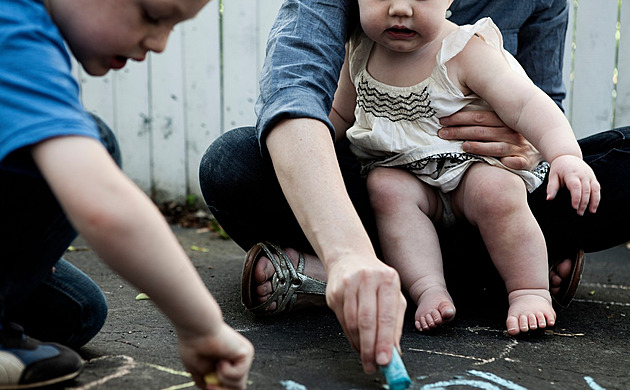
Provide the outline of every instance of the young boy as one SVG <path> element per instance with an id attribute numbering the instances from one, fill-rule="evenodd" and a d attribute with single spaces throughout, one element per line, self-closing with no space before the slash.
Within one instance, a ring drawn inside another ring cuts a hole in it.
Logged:
<path id="1" fill-rule="evenodd" d="M 55 343 L 44 343 L 25 335 L 17 319 L 37 317 L 37 313 L 24 315 L 38 290 L 55 284 L 57 292 L 64 290 L 87 307 L 104 307 L 89 278 L 59 258 L 79 232 L 106 263 L 140 290 L 146 292 L 177 328 L 181 359 L 199 387 L 206 387 L 204 376 L 214 371 L 223 387 L 244 388 L 253 356 L 253 346 L 224 322 L 219 308 L 166 223 L 148 197 L 129 180 L 117 166 L 115 140 L 84 111 L 79 100 L 78 87 L 71 75 L 71 65 L 67 45 L 87 73 L 104 76 L 110 69 L 121 69 L 130 58 L 141 62 L 149 51 L 161 52 L 174 25 L 195 15 L 209 0 L 4 0 L 0 10 L 0 184 L 0 367 L 0 388 L 36 387 L 77 377 L 82 367 L 81 358 L 71 349 Z M 90 334 L 68 344 L 75 346 L 86 342 L 103 323 L 96 321 Z M 50 339 L 56 339 L 55 322 L 40 319 L 40 328 L 50 327 Z M 56 319 L 63 318 L 66 308 L 60 303 Z M 23 324 L 26 330 L 33 324 Z"/>

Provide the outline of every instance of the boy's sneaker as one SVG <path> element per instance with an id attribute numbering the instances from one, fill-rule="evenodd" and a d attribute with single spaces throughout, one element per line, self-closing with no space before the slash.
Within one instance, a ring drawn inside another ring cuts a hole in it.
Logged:
<path id="1" fill-rule="evenodd" d="M 77 353 L 67 347 L 54 343 L 46 343 L 27 337 L 20 326 L 14 324 L 0 324 L 0 389 L 25 389 L 48 385 L 72 379 L 79 375 L 83 367 L 83 361 Z"/>

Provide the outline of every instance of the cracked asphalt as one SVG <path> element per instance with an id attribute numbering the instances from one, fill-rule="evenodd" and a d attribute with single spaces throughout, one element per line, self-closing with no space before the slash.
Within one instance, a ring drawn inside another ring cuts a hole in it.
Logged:
<path id="1" fill-rule="evenodd" d="M 589 389 L 630 389 L 630 250 L 624 245 L 602 252 L 587 254 L 583 279 L 575 299 L 568 308 L 560 312 L 556 326 L 551 330 L 514 338 L 504 332 L 505 311 L 504 294 L 487 285 L 483 277 L 468 277 L 449 284 L 458 309 L 456 320 L 436 332 L 422 334 L 413 329 L 413 308 L 410 304 L 401 344 L 404 361 L 412 381 L 411 389 L 484 389 L 488 390 Z M 381 374 L 366 375 L 362 370 L 358 354 L 351 349 L 333 313 L 327 309 L 290 314 L 282 317 L 259 319 L 247 312 L 240 303 L 240 276 L 244 252 L 230 240 L 222 239 L 210 231 L 172 227 L 205 282 L 223 309 L 226 322 L 250 339 L 257 350 L 250 376 L 249 389 L 313 390 L 386 389 Z M 102 331 L 79 352 L 87 362 L 83 373 L 73 381 L 66 383 L 59 389 L 160 389 L 169 390 L 194 388 L 177 355 L 176 337 L 172 326 L 149 300 L 136 300 L 137 291 L 104 265 L 82 239 L 78 238 L 74 244 L 75 251 L 66 253 L 65 258 L 80 267 L 101 286 L 107 297 L 110 308 L 108 319 Z"/>

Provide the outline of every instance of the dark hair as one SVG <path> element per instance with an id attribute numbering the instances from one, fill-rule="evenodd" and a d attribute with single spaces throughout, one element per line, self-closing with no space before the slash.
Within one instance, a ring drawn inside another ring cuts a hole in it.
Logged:
<path id="1" fill-rule="evenodd" d="M 347 35 L 348 39 L 353 34 L 357 32 L 360 28 L 360 18 L 358 0 L 350 0 L 350 4 L 347 25 Z"/>

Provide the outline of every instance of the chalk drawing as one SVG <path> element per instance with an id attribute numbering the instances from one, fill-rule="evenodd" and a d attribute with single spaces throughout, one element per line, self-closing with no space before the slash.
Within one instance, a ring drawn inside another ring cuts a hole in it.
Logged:
<path id="1" fill-rule="evenodd" d="M 190 388 L 196 387 L 194 382 L 186 382 L 188 383 L 183 383 L 185 384 L 171 386 L 163 389 L 161 390 L 176 390 Z"/>
<path id="2" fill-rule="evenodd" d="M 284 386 L 286 390 L 308 390 L 305 386 L 291 380 L 284 380 L 280 382 L 283 386 Z"/>
<path id="3" fill-rule="evenodd" d="M 409 348 L 410 351 L 421 352 L 445 356 L 448 356 L 476 361 L 473 365 L 483 365 L 494 362 L 498 359 L 506 359 L 512 350 L 519 343 L 512 338 L 506 346 L 503 351 L 501 351 L 497 357 L 485 358 L 474 356 L 465 355 L 457 354 L 446 352 L 429 350 L 414 348 Z"/>
<path id="4" fill-rule="evenodd" d="M 430 384 L 420 387 L 420 390 L 444 390 L 449 387 L 456 386 L 466 386 L 469 388 L 473 388 L 487 390 L 502 390 L 501 388 L 490 383 L 477 380 L 455 379 L 456 380 L 443 381 Z"/>
<path id="5" fill-rule="evenodd" d="M 423 385 L 418 389 L 422 390 L 445 390 L 450 387 L 459 386 L 467 386 L 468 388 L 472 388 L 486 390 L 526 390 L 528 389 L 511 381 L 500 377 L 492 373 L 475 370 L 470 370 L 466 373 L 479 377 L 486 381 L 460 378 L 449 380 Z M 606 389 L 597 384 L 592 377 L 587 376 L 583 378 L 592 390 L 606 390 Z"/>
<path id="6" fill-rule="evenodd" d="M 584 379 L 587 383 L 591 389 L 596 390 L 605 390 L 605 389 L 596 383 L 592 377 L 588 376 L 587 375 Z"/>
<path id="7" fill-rule="evenodd" d="M 608 289 L 613 289 L 630 290 L 630 286 L 612 284 L 596 283 L 582 283 L 580 284 L 584 287 L 592 287 Z"/>
<path id="8" fill-rule="evenodd" d="M 523 387 L 508 380 L 502 378 L 494 374 L 475 370 L 470 370 L 469 373 L 500 385 L 510 390 L 527 390 Z"/>
<path id="9" fill-rule="evenodd" d="M 617 306 L 630 307 L 630 303 L 622 302 L 618 302 L 602 301 L 596 300 L 582 299 L 574 298 L 574 301 L 585 303 L 592 303 L 607 306 Z"/>
<path id="10" fill-rule="evenodd" d="M 506 389 L 511 390 L 527 390 L 526 388 L 494 374 L 486 372 L 474 370 L 469 370 L 468 374 L 476 376 L 486 380 L 486 381 L 459 378 L 453 380 L 443 381 L 425 385 L 420 388 L 422 390 L 439 390 L 454 386 L 466 386 L 486 390 L 502 390 Z"/>
<path id="11" fill-rule="evenodd" d="M 149 363 L 138 363 L 131 357 L 124 355 L 118 355 L 112 356 L 108 355 L 88 360 L 88 364 L 106 360 L 122 360 L 122 365 L 116 369 L 114 373 L 77 387 L 70 388 L 70 390 L 87 390 L 104 384 L 114 379 L 120 378 L 131 373 L 132 369 L 140 365 L 147 366 L 162 372 L 165 372 L 174 375 L 189 378 L 192 376 L 187 371 L 176 370 L 171 368 Z M 196 387 L 194 381 L 188 381 L 188 382 L 172 386 L 162 389 L 163 390 L 176 390 Z"/>
<path id="12" fill-rule="evenodd" d="M 123 365 L 117 369 L 115 373 L 106 376 L 97 380 L 84 385 L 79 387 L 71 388 L 77 390 L 86 390 L 91 388 L 97 386 L 101 385 L 113 379 L 117 378 L 122 377 L 130 373 L 131 369 L 136 366 L 135 360 L 131 357 L 123 355 L 119 355 L 117 356 L 105 356 L 89 360 L 88 363 L 96 362 L 102 360 L 110 359 L 114 358 L 115 359 L 119 358 L 123 360 Z"/>
<path id="13" fill-rule="evenodd" d="M 418 390 L 447 390 L 447 388 L 457 386 L 466 386 L 471 389 L 494 390 L 526 390 L 528 389 L 511 381 L 500 377 L 492 373 L 476 370 L 470 370 L 466 373 L 482 379 L 471 379 L 459 378 L 422 385 Z M 124 355 L 116 355 L 112 356 L 104 356 L 89 360 L 88 364 L 106 360 L 118 359 L 122 361 L 122 365 L 117 368 L 115 372 L 99 379 L 77 387 L 68 388 L 71 390 L 88 390 L 104 384 L 109 381 L 122 377 L 131 373 L 132 369 L 139 366 L 147 366 L 159 371 L 180 377 L 187 378 L 191 377 L 190 373 L 185 371 L 177 370 L 167 367 L 149 363 L 138 363 L 131 357 Z M 473 356 L 460 355 L 441 352 L 409 348 L 409 350 L 463 358 L 478 361 L 474 364 L 489 362 L 494 359 L 484 359 Z M 292 380 L 284 380 L 279 383 L 287 390 L 308 390 L 305 386 Z M 184 383 L 175 385 L 160 390 L 178 390 L 196 387 L 193 381 L 188 381 Z M 593 378 L 585 375 L 584 379 L 591 390 L 607 390 L 596 383 Z M 506 353 L 517 343 L 514 341 L 511 347 L 506 349 L 502 354 Z M 427 377 L 417 377 L 416 379 L 421 380 Z"/>

